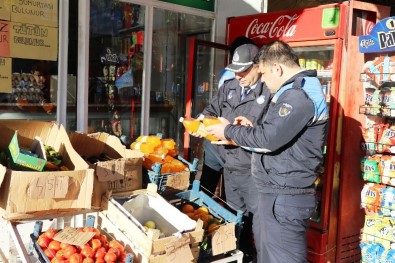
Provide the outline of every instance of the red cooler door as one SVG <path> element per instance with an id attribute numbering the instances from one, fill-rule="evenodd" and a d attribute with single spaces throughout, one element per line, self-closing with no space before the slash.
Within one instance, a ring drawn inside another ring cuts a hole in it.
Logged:
<path id="1" fill-rule="evenodd" d="M 328 233 L 331 229 L 330 224 L 336 222 L 337 206 L 334 200 L 338 200 L 338 192 L 336 184 L 338 176 L 338 172 L 334 165 L 339 162 L 338 156 L 336 153 L 336 142 L 337 120 L 338 108 L 337 101 L 340 71 L 341 45 L 341 40 L 327 40 L 323 41 L 311 41 L 303 43 L 291 44 L 299 57 L 299 62 L 302 68 L 317 70 L 318 76 L 321 83 L 322 90 L 326 96 L 330 114 L 330 118 L 329 131 L 326 144 L 324 151 L 325 156 L 324 163 L 320 176 L 316 182 L 316 188 L 318 197 L 316 210 L 310 221 L 310 226 L 308 232 L 308 252 L 309 262 L 322 262 L 327 252 L 328 235 Z"/>

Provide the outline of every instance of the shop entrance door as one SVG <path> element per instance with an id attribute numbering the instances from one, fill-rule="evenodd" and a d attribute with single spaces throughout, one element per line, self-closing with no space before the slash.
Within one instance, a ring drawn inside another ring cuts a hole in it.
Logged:
<path id="1" fill-rule="evenodd" d="M 200 40 L 192 37 L 189 42 L 189 51 L 188 72 L 187 83 L 185 117 L 197 117 L 206 106 L 218 90 L 218 82 L 220 78 L 220 74 L 227 63 L 228 59 L 228 52 L 229 46 L 217 43 Z M 191 137 L 188 132 L 184 132 L 184 158 L 191 160 L 198 157 L 199 163 L 201 166 L 203 162 L 203 139 Z"/>

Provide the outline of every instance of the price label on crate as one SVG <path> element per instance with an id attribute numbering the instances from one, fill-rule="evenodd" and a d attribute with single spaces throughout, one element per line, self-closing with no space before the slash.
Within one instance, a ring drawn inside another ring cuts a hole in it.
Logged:
<path id="1" fill-rule="evenodd" d="M 166 246 L 166 252 L 167 262 L 171 262 L 180 263 L 190 262 L 193 260 L 193 256 L 190 247 L 189 248 L 190 239 L 189 235 L 185 235 L 179 239 L 178 240 L 167 245 Z"/>
<path id="2" fill-rule="evenodd" d="M 166 186 L 170 188 L 181 190 L 184 190 L 188 188 L 189 186 L 189 184 L 190 172 L 179 172 L 168 176 Z"/>
<path id="3" fill-rule="evenodd" d="M 212 240 L 212 248 L 213 256 L 224 253 L 236 249 L 235 225 L 235 224 L 236 223 L 228 223 L 224 225 L 222 225 L 217 229 L 213 235 Z"/>
<path id="4" fill-rule="evenodd" d="M 33 199 L 38 199 L 59 198 L 65 198 L 68 191 L 69 183 L 69 176 L 60 176 L 51 174 L 49 175 L 38 175 L 34 177 L 29 186 L 29 197 Z"/>
<path id="5" fill-rule="evenodd" d="M 105 162 L 98 162 L 96 165 L 96 173 L 100 182 L 104 182 L 118 180 L 124 179 L 125 161 L 126 160 L 116 159 L 118 160 L 113 160 Z"/>
<path id="6" fill-rule="evenodd" d="M 67 226 L 61 231 L 54 236 L 54 240 L 61 242 L 78 246 L 81 246 L 85 244 L 91 239 L 95 236 L 96 232 L 82 232 L 78 229 Z"/>

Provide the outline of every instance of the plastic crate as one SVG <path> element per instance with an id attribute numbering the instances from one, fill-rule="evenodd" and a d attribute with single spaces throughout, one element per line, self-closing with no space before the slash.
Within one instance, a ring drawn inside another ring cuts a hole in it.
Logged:
<path id="1" fill-rule="evenodd" d="M 166 173 L 162 174 L 160 173 L 161 167 L 161 163 L 155 163 L 152 168 L 152 170 L 148 170 L 144 169 L 143 176 L 143 184 L 146 185 L 149 183 L 155 183 L 158 187 L 158 193 L 163 194 L 172 194 L 184 191 L 188 189 L 194 180 L 198 169 L 198 160 L 199 159 L 195 158 L 192 163 L 189 162 L 180 156 L 177 156 L 177 159 L 182 162 L 188 167 L 189 171 L 186 171 L 174 173 Z"/>
<path id="2" fill-rule="evenodd" d="M 194 180 L 192 185 L 192 189 L 182 192 L 176 194 L 176 196 L 180 198 L 196 204 L 202 207 L 206 207 L 212 215 L 227 222 L 227 223 L 232 222 L 240 226 L 243 221 L 243 212 L 239 210 L 234 210 L 234 212 L 228 211 L 232 208 L 227 208 L 221 205 L 212 198 L 202 191 L 200 189 L 200 180 Z"/>
<path id="3" fill-rule="evenodd" d="M 43 222 L 41 221 L 36 221 L 33 232 L 30 236 L 30 245 L 29 249 L 32 254 L 42 263 L 51 263 L 51 262 L 45 254 L 41 247 L 38 245 L 37 240 L 39 236 L 42 232 Z M 94 227 L 95 221 L 95 216 L 89 214 L 86 218 L 86 222 L 85 226 Z M 133 263 L 133 259 L 134 259 L 133 255 L 129 253 L 126 258 L 125 263 Z"/>
<path id="4" fill-rule="evenodd" d="M 237 249 L 240 231 L 243 223 L 243 212 L 239 210 L 234 210 L 229 207 L 221 205 L 212 198 L 202 191 L 200 189 L 200 181 L 196 180 L 192 183 L 192 188 L 193 189 L 176 194 L 181 200 L 185 200 L 189 202 L 197 205 L 200 207 L 206 207 L 211 215 L 212 215 L 224 223 L 220 227 L 226 227 L 230 225 L 229 223 L 235 223 L 234 231 L 234 235 L 236 239 L 233 244 L 233 248 L 229 247 L 225 248 L 221 252 L 223 256 Z M 206 235 L 201 243 L 201 247 L 198 262 L 212 262 L 213 256 L 222 255 L 218 252 L 215 253 L 212 243 L 214 238 L 212 235 Z M 221 262 L 227 262 L 226 260 Z"/>

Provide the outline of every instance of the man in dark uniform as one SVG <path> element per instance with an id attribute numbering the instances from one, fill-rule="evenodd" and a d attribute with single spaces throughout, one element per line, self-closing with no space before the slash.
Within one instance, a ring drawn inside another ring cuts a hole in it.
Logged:
<path id="1" fill-rule="evenodd" d="M 243 115 L 252 121 L 253 125 L 260 125 L 266 112 L 270 96 L 270 92 L 260 80 L 261 75 L 258 71 L 258 66 L 254 65 L 253 61 L 258 52 L 257 46 L 250 44 L 245 44 L 240 46 L 236 49 L 232 58 L 232 62 L 225 69 L 235 73 L 235 78 L 225 81 L 208 106 L 203 110 L 202 114 L 206 116 L 225 117 L 228 121 L 233 122 L 237 116 Z M 251 152 L 240 147 L 227 145 L 219 148 L 220 155 L 224 161 L 224 165 L 223 169 L 226 201 L 234 209 L 243 211 L 246 216 L 245 221 L 249 223 L 249 213 L 253 214 L 252 226 L 255 242 L 259 242 L 259 237 L 257 225 L 257 189 L 252 179 L 251 170 Z M 242 231 L 241 236 L 240 247 L 243 252 L 250 253 L 255 253 L 255 251 L 246 251 L 253 247 L 252 239 L 251 235 L 249 242 L 243 240 L 249 230 L 248 224 Z"/>
<path id="2" fill-rule="evenodd" d="M 262 47 L 259 53 L 259 70 L 262 75 L 261 80 L 264 81 L 273 96 L 263 122 L 252 127 L 247 125 L 233 125 L 223 118 L 222 123 L 208 127 L 207 131 L 211 134 L 254 152 L 252 158 L 252 174 L 259 193 L 258 198 L 259 230 L 261 235 L 259 244 L 261 255 L 257 262 L 264 263 L 276 263 L 307 262 L 306 255 L 306 239 L 305 235 L 309 220 L 314 210 L 316 203 L 314 183 L 323 164 L 323 150 L 326 138 L 328 118 L 328 110 L 326 101 L 319 81 L 316 77 L 316 72 L 304 71 L 299 67 L 298 58 L 290 47 L 282 41 L 276 41 Z M 235 118 L 242 124 L 250 124 L 249 116 Z"/>

